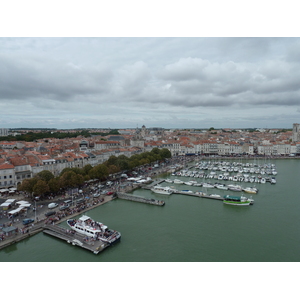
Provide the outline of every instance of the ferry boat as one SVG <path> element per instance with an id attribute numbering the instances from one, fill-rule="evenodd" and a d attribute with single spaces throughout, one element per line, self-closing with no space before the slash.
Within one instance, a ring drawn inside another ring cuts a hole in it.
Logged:
<path id="1" fill-rule="evenodd" d="M 160 194 L 169 195 L 173 193 L 173 190 L 169 187 L 165 187 L 157 185 L 158 186 L 155 186 L 152 188 L 151 189 L 152 192 Z"/>
<path id="2" fill-rule="evenodd" d="M 121 237 L 121 233 L 117 231 L 110 229 L 105 225 L 99 222 L 97 222 L 85 215 L 82 215 L 78 220 L 76 219 L 69 219 L 68 218 L 67 223 L 69 227 L 77 232 L 82 234 L 110 244 L 112 244 L 118 241 Z"/>
<path id="3" fill-rule="evenodd" d="M 252 205 L 254 201 L 252 200 L 254 199 L 249 199 L 243 196 L 242 197 L 236 196 L 226 195 L 222 198 L 224 198 L 223 203 L 229 205 L 243 206 L 247 206 L 251 204 Z"/>

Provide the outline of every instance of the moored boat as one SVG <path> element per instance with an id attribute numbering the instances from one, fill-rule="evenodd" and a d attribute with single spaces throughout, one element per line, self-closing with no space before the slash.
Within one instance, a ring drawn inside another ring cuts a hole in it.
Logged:
<path id="1" fill-rule="evenodd" d="M 245 191 L 243 192 L 255 194 L 258 193 L 258 189 L 253 187 L 247 187 L 241 190 Z"/>
<path id="2" fill-rule="evenodd" d="M 152 188 L 151 189 L 152 192 L 159 194 L 169 195 L 173 193 L 173 190 L 169 187 L 165 187 L 157 185 L 158 186 L 155 186 Z"/>
<path id="3" fill-rule="evenodd" d="M 226 195 L 222 198 L 224 198 L 223 203 L 229 205 L 243 206 L 247 206 L 251 204 L 253 204 L 253 200 L 245 197 L 234 196 L 228 195 Z"/>
<path id="4" fill-rule="evenodd" d="M 121 236 L 121 233 L 117 231 L 110 229 L 105 225 L 99 222 L 97 222 L 85 215 L 82 215 L 78 220 L 76 219 L 69 219 L 68 218 L 67 223 L 69 227 L 77 232 L 87 236 L 110 244 L 114 243 L 119 240 L 120 240 Z"/>

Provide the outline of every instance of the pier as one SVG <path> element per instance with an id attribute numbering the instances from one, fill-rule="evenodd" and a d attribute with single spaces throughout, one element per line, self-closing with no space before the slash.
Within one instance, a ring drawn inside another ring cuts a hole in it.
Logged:
<path id="1" fill-rule="evenodd" d="M 150 199 L 139 196 L 129 194 L 118 192 L 117 193 L 118 198 L 126 200 L 128 200 L 136 202 L 144 203 L 148 204 L 161 206 L 165 205 L 165 202 L 160 200 Z"/>
<path id="2" fill-rule="evenodd" d="M 204 194 L 199 194 L 187 192 L 180 191 L 176 191 L 172 193 L 175 194 L 179 194 L 184 195 L 197 197 L 211 199 L 215 200 L 219 200 L 223 201 L 224 199 L 223 197 L 219 197 L 205 194 L 203 193 Z"/>
<path id="3" fill-rule="evenodd" d="M 74 246 L 78 246 L 87 250 L 91 251 L 95 254 L 97 254 L 102 251 L 106 248 L 110 246 L 110 244 L 99 240 L 95 240 L 89 239 L 87 242 L 86 236 L 82 234 L 63 228 L 57 225 L 45 225 L 43 231 L 44 233 L 55 237 L 63 240 L 73 245 Z"/>

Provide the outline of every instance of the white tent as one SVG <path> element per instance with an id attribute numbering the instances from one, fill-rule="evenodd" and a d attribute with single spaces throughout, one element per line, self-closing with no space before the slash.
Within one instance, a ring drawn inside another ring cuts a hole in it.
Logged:
<path id="1" fill-rule="evenodd" d="M 15 203 L 19 205 L 29 204 L 29 202 L 27 201 L 22 200 Z"/>
<path id="2" fill-rule="evenodd" d="M 15 199 L 8 199 L 4 202 L 11 203 L 13 203 L 17 200 Z"/>
<path id="3" fill-rule="evenodd" d="M 13 215 L 20 212 L 23 208 L 21 207 L 18 208 L 13 210 L 9 212 L 8 213 L 12 215 Z"/>

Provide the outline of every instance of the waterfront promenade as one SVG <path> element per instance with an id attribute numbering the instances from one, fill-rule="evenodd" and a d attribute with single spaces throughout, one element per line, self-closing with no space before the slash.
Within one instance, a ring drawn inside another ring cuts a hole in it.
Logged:
<path id="1" fill-rule="evenodd" d="M 74 217 L 97 207 L 106 203 L 112 200 L 114 198 L 111 196 L 104 196 L 102 202 L 100 198 L 91 202 L 87 203 L 85 208 L 76 210 L 76 209 L 70 210 L 73 212 L 69 214 L 61 214 L 60 220 L 55 220 L 51 221 L 51 217 L 48 218 L 44 216 L 45 209 L 40 212 L 37 216 L 37 221 L 31 224 L 26 227 L 22 224 L 22 219 L 12 223 L 11 227 L 12 226 L 16 228 L 16 232 L 11 233 L 9 236 L 5 236 L 4 240 L 0 241 L 0 250 L 8 246 L 18 242 L 38 233 L 42 231 L 45 225 L 45 224 L 49 223 L 53 224 L 53 223 L 57 224 L 61 223 L 65 221 L 71 217 Z M 59 213 L 59 210 L 56 211 Z"/>

